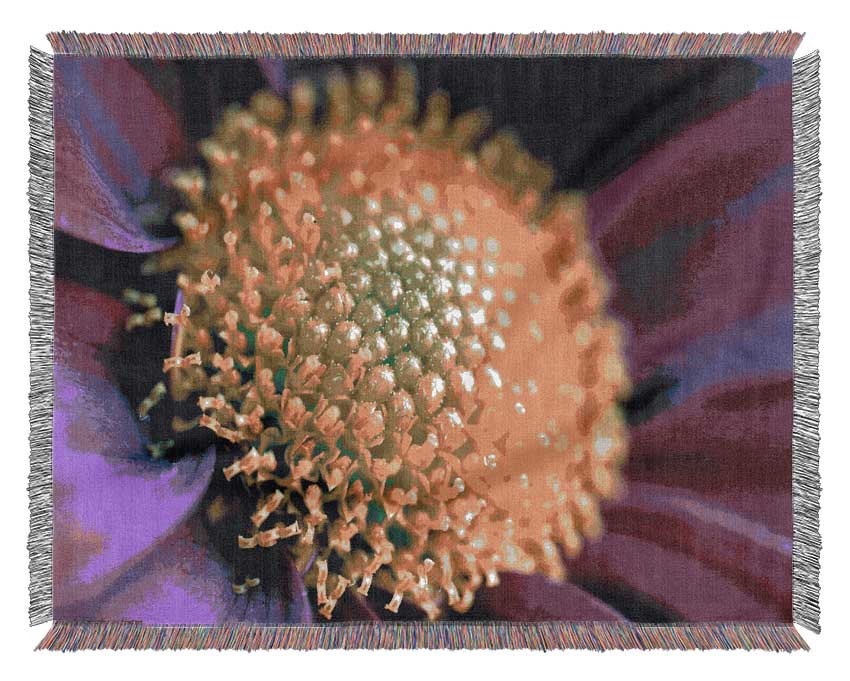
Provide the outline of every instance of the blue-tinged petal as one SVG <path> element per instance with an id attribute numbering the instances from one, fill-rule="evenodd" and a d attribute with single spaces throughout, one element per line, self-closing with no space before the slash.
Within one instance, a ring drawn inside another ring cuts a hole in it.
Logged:
<path id="1" fill-rule="evenodd" d="M 789 84 L 781 83 L 755 91 L 751 96 L 694 125 L 648 153 L 626 171 L 593 194 L 589 201 L 592 234 L 616 282 L 612 305 L 632 329 L 633 337 L 629 350 L 633 380 L 642 381 L 688 342 L 792 300 L 793 272 L 791 259 L 793 186 Z"/>
<path id="2" fill-rule="evenodd" d="M 721 384 L 780 375 L 790 375 L 793 371 L 793 306 L 790 301 L 766 308 L 753 317 L 736 321 L 721 330 L 707 333 L 680 350 L 671 353 L 661 371 L 666 375 L 675 376 L 677 383 L 668 395 L 674 406 L 702 390 Z"/>
<path id="3" fill-rule="evenodd" d="M 167 105 L 125 60 L 117 59 L 57 57 L 55 65 L 55 149 L 56 197 L 55 210 L 56 228 L 77 237 L 112 249 L 135 252 L 149 252 L 162 249 L 172 244 L 174 240 L 153 238 L 145 228 L 145 222 L 159 210 L 148 202 L 152 186 L 166 167 L 183 156 L 185 148 L 176 118 Z"/>

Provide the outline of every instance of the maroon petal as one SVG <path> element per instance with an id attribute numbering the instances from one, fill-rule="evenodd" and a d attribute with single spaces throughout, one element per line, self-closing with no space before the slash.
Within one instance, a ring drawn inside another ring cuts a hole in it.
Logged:
<path id="1" fill-rule="evenodd" d="M 54 436 L 53 476 L 54 480 L 54 612 L 61 618 L 69 605 L 93 599 L 188 516 L 201 498 L 211 478 L 215 455 L 211 449 L 202 456 L 187 457 L 175 464 L 153 461 L 147 453 L 133 413 L 100 359 L 101 341 L 112 343 L 122 307 L 101 294 L 59 281 L 56 287 L 56 308 Z"/>
<path id="2" fill-rule="evenodd" d="M 232 591 L 230 569 L 198 541 L 188 523 L 158 546 L 156 550 L 126 574 L 89 610 L 76 612 L 78 618 L 105 621 L 139 621 L 146 624 L 169 625 L 211 625 L 235 622 L 260 624 L 310 623 L 311 612 L 301 577 L 291 565 L 291 590 L 293 594 L 289 603 L 283 603 L 280 598 L 266 595 L 262 588 L 254 589 L 247 594 L 237 595 Z"/>
<path id="3" fill-rule="evenodd" d="M 526 575 L 514 573 L 504 573 L 500 576 L 500 583 L 497 587 L 479 589 L 476 595 L 476 601 L 470 614 L 474 619 L 498 620 L 531 622 L 536 621 L 600 621 L 623 620 L 622 615 L 606 604 L 578 586 L 569 582 L 557 582 L 540 575 Z"/>
<path id="4" fill-rule="evenodd" d="M 108 380 L 111 375 L 101 359 L 105 351 L 118 349 L 121 341 L 121 334 L 129 309 L 118 301 L 95 290 L 67 280 L 57 279 L 55 285 L 55 328 L 54 359 L 56 365 L 61 365 Z"/>
<path id="5" fill-rule="evenodd" d="M 685 619 L 760 619 L 790 616 L 791 581 L 791 540 L 728 509 L 706 501 L 687 490 L 676 490 L 653 485 L 630 483 L 624 499 L 608 505 L 605 510 L 606 534 L 596 542 L 591 542 L 569 569 L 585 578 L 620 581 L 674 610 Z"/>
<path id="6" fill-rule="evenodd" d="M 149 252 L 168 247 L 174 240 L 153 238 L 144 228 L 145 201 L 149 196 L 152 184 L 167 166 L 183 156 L 184 145 L 175 116 L 132 66 L 123 59 L 87 59 L 58 57 L 55 66 L 55 120 L 56 228 L 77 237 L 112 249 L 136 252 Z"/>
<path id="7" fill-rule="evenodd" d="M 784 614 L 760 600 L 693 558 L 664 548 L 654 543 L 609 532 L 601 539 L 585 548 L 580 558 L 568 565 L 572 573 L 581 580 L 598 584 L 612 584 L 635 593 L 675 614 L 677 620 L 691 622 L 726 621 L 774 621 Z"/>

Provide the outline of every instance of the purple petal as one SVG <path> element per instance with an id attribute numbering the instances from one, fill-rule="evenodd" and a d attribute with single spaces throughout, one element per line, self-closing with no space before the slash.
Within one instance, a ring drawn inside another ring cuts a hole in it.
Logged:
<path id="1" fill-rule="evenodd" d="M 496 587 L 479 589 L 471 615 L 477 618 L 491 620 L 524 621 L 594 621 L 623 620 L 618 612 L 583 589 L 568 582 L 557 582 L 540 575 L 525 575 L 513 573 L 504 573 L 500 576 L 500 584 Z"/>
<path id="2" fill-rule="evenodd" d="M 285 60 L 272 58 L 260 58 L 257 61 L 270 87 L 276 94 L 281 95 L 285 94 L 289 86 L 289 82 L 286 75 Z"/>
<path id="3" fill-rule="evenodd" d="M 183 155 L 184 146 L 175 117 L 168 107 L 125 60 L 68 58 L 57 57 L 55 65 L 55 116 L 56 228 L 77 237 L 115 250 L 149 252 L 165 248 L 173 243 L 174 239 L 158 239 L 149 235 L 142 224 L 152 183 L 167 166 Z"/>
<path id="4" fill-rule="evenodd" d="M 55 381 L 53 476 L 54 480 L 54 610 L 61 619 L 70 605 L 93 599 L 188 516 L 204 493 L 213 472 L 214 454 L 212 448 L 202 456 L 184 458 L 176 464 L 152 461 L 144 449 L 144 443 L 132 411 L 100 360 L 98 341 L 113 338 L 120 307 L 101 294 L 59 281 L 56 287 L 57 314 L 54 375 Z M 101 323 L 83 324 L 100 317 Z M 69 321 L 73 317 L 81 321 L 75 325 Z"/>
<path id="5" fill-rule="evenodd" d="M 175 464 L 153 461 L 147 455 L 130 409 L 120 392 L 108 381 L 58 365 L 55 369 L 56 397 L 54 411 L 54 582 L 54 607 L 58 613 L 68 604 L 92 599 L 142 555 L 180 524 L 194 508 L 206 489 L 213 471 L 214 453 L 211 448 L 203 457 L 187 457 Z"/>
<path id="6" fill-rule="evenodd" d="M 290 563 L 293 597 L 287 605 L 280 598 L 268 596 L 259 587 L 244 595 L 236 595 L 232 590 L 230 569 L 198 541 L 187 523 L 134 568 L 123 576 L 105 595 L 92 612 L 82 613 L 85 619 L 105 621 L 139 621 L 146 624 L 169 625 L 210 625 L 241 621 L 259 624 L 307 623 L 311 622 L 311 612 L 301 577 Z"/>

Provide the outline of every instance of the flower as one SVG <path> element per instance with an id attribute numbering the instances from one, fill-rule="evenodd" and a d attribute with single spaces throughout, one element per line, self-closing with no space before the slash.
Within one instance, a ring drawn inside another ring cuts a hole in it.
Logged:
<path id="1" fill-rule="evenodd" d="M 706 261 L 732 252 L 714 234 L 758 238 L 782 213 L 764 199 L 784 192 L 780 122 L 739 134 L 740 144 L 712 147 L 715 138 L 774 108 L 782 82 L 766 86 L 659 145 L 589 197 L 587 221 L 580 200 L 562 201 L 557 239 L 545 228 L 522 242 L 502 235 L 527 232 L 527 222 L 510 193 L 537 206 L 541 187 L 533 160 L 504 137 L 471 155 L 460 150 L 481 119 L 474 114 L 454 119 L 455 142 L 426 145 L 405 172 L 390 165 L 405 158 L 403 146 L 386 138 L 384 123 L 365 129 L 340 95 L 330 113 L 354 121 L 334 159 L 332 133 L 311 126 L 309 88 L 291 90 L 301 141 L 273 132 L 282 104 L 268 94 L 254 99 L 251 112 L 229 112 L 204 149 L 215 191 L 234 193 L 213 207 L 195 191 L 205 175 L 183 173 L 177 182 L 189 196 L 189 210 L 176 214 L 184 244 L 154 257 L 147 271 L 180 264 L 180 298 L 172 314 L 131 292 L 134 313 L 92 291 L 69 286 L 73 310 L 114 309 L 111 317 L 57 319 L 57 336 L 79 337 L 99 369 L 73 378 L 82 395 L 113 395 L 95 423 L 99 433 L 74 450 L 67 429 L 56 436 L 57 484 L 79 457 L 120 436 L 128 448 L 100 455 L 110 463 L 124 452 L 139 466 L 114 484 L 115 507 L 90 504 L 100 472 L 83 472 L 67 498 L 98 512 L 71 511 L 57 527 L 57 557 L 80 543 L 99 559 L 126 529 L 98 521 L 121 516 L 127 498 L 173 502 L 147 511 L 152 532 L 91 578 L 78 565 L 57 573 L 57 617 L 142 620 L 151 622 L 310 619 L 300 574 L 316 589 L 321 614 L 348 619 L 419 615 L 402 598 L 432 615 L 452 604 L 467 617 L 507 619 L 768 619 L 790 615 L 790 513 L 766 514 L 791 498 L 778 460 L 788 452 L 780 429 L 747 427 L 770 417 L 781 425 L 790 368 L 779 351 L 772 366 L 730 361 L 717 347 L 746 351 L 748 339 L 783 338 L 783 316 L 759 299 L 761 316 L 728 303 L 752 306 L 753 296 L 719 300 L 714 287 L 697 285 Z M 78 156 L 57 154 L 57 228 L 108 247 L 147 253 L 174 243 L 151 238 L 138 209 L 150 191 L 128 192 L 116 160 L 97 156 L 111 145 L 90 138 L 79 96 L 57 101 L 57 121 L 70 119 L 89 174 L 77 173 Z M 148 443 L 158 459 L 142 455 L 143 437 L 126 437 L 128 409 L 115 385 L 135 338 L 116 350 L 117 331 L 130 315 L 143 334 L 159 315 L 175 329 L 167 382 L 175 398 L 195 393 L 196 413 L 170 417 L 177 404 L 154 381 L 137 400 L 145 416 L 186 426 L 196 417 L 211 438 L 181 433 Z M 107 87 L 99 110 L 115 113 L 126 144 L 143 132 L 151 149 L 125 177 L 150 177 L 174 161 L 173 116 L 131 66 L 56 66 L 60 94 L 64 68 L 80 81 L 85 68 L 114 68 L 138 92 L 133 120 L 123 121 Z M 579 551 L 581 536 L 598 534 L 597 502 L 615 493 L 624 438 L 617 409 L 582 412 L 589 396 L 581 381 L 600 386 L 600 404 L 612 404 L 623 384 L 617 327 L 602 314 L 605 292 L 599 261 L 609 268 L 614 308 L 633 335 L 624 345 L 637 390 L 626 409 L 633 422 L 624 496 L 601 506 L 606 531 Z M 460 258 L 473 243 L 446 244 L 460 224 L 444 202 L 470 192 L 495 195 L 488 226 L 500 225 L 499 235 L 471 233 L 477 251 L 503 257 L 505 277 L 525 272 L 525 286 L 485 285 L 485 255 L 473 281 Z M 419 535 L 391 520 L 424 498 L 409 480 L 433 472 L 427 499 L 456 506 L 455 519 L 471 514 L 473 525 L 454 527 L 468 537 L 445 548 L 436 529 Z M 428 236 L 410 215 L 411 204 L 425 209 L 430 195 L 449 226 L 443 259 L 454 259 L 455 277 L 433 277 L 417 286 Z M 291 150 L 285 168 L 303 176 L 284 190 L 309 192 L 313 177 L 313 208 L 302 211 L 305 200 L 275 202 L 276 178 L 231 157 L 235 148 L 256 164 L 271 144 Z M 574 435 L 585 418 L 586 450 L 612 463 L 564 477 L 559 433 Z M 574 503 L 583 487 L 588 515 L 574 514 L 550 547 L 552 513 L 536 502 L 549 492 L 556 504 L 565 484 Z M 467 335 L 481 313 L 458 298 L 435 305 L 444 292 L 467 288 L 493 305 L 483 311 L 500 338 Z M 496 514 L 482 522 L 481 500 L 522 509 L 524 496 L 532 502 L 518 544 L 505 543 L 515 530 Z M 594 361 L 571 363 L 577 352 L 552 353 L 555 322 L 572 319 L 571 338 L 597 348 Z M 542 413 L 558 413 L 572 424 L 562 430 L 535 423 L 523 435 L 484 445 L 487 436 Z M 476 464 L 461 476 L 435 453 L 456 438 Z M 697 224 L 673 263 L 651 249 L 656 238 L 676 239 L 690 218 Z M 380 80 L 366 71 L 357 85 L 360 112 L 376 110 Z M 448 138 L 445 102 L 436 97 L 421 134 Z M 381 243 L 345 236 L 345 210 L 357 222 L 374 221 Z M 268 263 L 292 249 L 305 265 L 304 273 L 252 264 L 261 253 Z M 411 179 L 405 193 L 384 206 L 361 179 L 395 190 L 406 171 Z M 730 175 L 753 174 L 707 199 L 705 177 Z M 294 274 L 313 282 L 276 299 L 265 292 Z M 706 198 L 694 211 L 676 198 L 694 166 L 692 195 Z M 461 561 L 477 530 L 484 542 L 471 570 Z M 93 178 L 83 191 L 61 192 L 70 175 Z M 438 553 L 447 549 L 453 577 L 462 565 L 455 595 Z M 725 436 L 712 428 L 686 429 L 687 420 L 725 422 Z M 93 584 L 70 604 L 58 596 L 79 582 Z M 292 243 L 265 238 L 263 215 L 276 236 L 285 222 Z M 370 261 L 400 264 L 373 282 Z M 427 547 L 419 562 L 403 554 L 413 539 Z M 343 182 L 329 191 L 321 170 L 333 169 Z M 568 583 L 558 581 L 563 564 L 557 545 L 568 550 Z M 517 556 L 499 564 L 493 547 L 517 549 Z M 247 503 L 240 480 L 261 493 L 258 503 Z M 511 459 L 509 446 L 521 439 L 529 454 Z M 142 480 L 166 477 L 174 496 Z M 746 474 L 748 495 L 736 494 L 730 484 Z M 534 455 L 556 467 L 521 468 Z M 89 416 L 68 407 L 69 423 L 85 423 Z M 566 263 L 560 286 L 541 286 Z M 98 212 L 74 205 L 91 193 Z M 726 454 L 731 442 L 747 455 L 745 462 Z M 482 363 L 492 358 L 505 343 L 504 365 Z M 322 229 L 339 270 L 322 251 Z M 400 117 L 416 100 L 395 99 Z M 477 424 L 467 418 L 474 404 L 483 404 Z M 544 408 L 543 395 L 558 403 L 557 412 Z M 383 536 L 362 535 L 369 526 L 383 528 Z M 791 301 L 780 281 L 775 299 Z M 748 221 L 748 230 L 733 230 L 734 220 Z M 212 264 L 224 258 L 231 264 L 220 272 Z M 240 217 L 249 205 L 252 229 Z M 737 250 L 764 259 L 762 249 Z M 750 199 L 734 192 L 753 186 Z M 240 352 L 212 352 L 222 344 Z M 104 380 L 90 388 L 89 373 Z M 413 179 L 431 176 L 430 188 Z M 712 353 L 728 360 L 710 365 Z"/>

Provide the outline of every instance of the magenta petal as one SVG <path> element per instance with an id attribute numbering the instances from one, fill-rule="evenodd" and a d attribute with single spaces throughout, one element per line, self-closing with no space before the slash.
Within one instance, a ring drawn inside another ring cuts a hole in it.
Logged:
<path id="1" fill-rule="evenodd" d="M 489 620 L 526 621 L 606 621 L 624 619 L 618 612 L 583 589 L 568 582 L 557 582 L 540 575 L 525 575 L 514 573 L 502 573 L 500 577 L 500 584 L 496 587 L 478 589 L 472 616 L 481 615 Z"/>
<path id="2" fill-rule="evenodd" d="M 248 622 L 257 624 L 310 623 L 311 611 L 300 575 L 292 568 L 292 598 L 288 604 L 281 603 L 281 598 L 266 596 L 260 587 L 244 595 L 235 595 L 231 587 L 232 577 L 228 568 L 206 548 L 197 542 L 187 524 L 181 528 L 134 568 L 124 575 L 104 596 L 92 612 L 84 614 L 83 619 L 106 621 L 139 621 L 146 624 L 169 625 L 211 625 L 232 622 Z"/>
<path id="3" fill-rule="evenodd" d="M 77 237 L 112 249 L 135 252 L 150 252 L 169 247 L 175 240 L 150 237 L 143 225 L 143 204 L 148 197 L 152 182 L 170 164 L 183 155 L 184 146 L 174 114 L 129 63 L 121 59 L 86 59 L 57 57 L 55 67 L 55 155 L 56 195 L 55 210 L 56 228 Z"/>
<path id="4" fill-rule="evenodd" d="M 630 483 L 625 498 L 605 507 L 606 534 L 599 541 L 590 543 L 571 568 L 586 577 L 589 573 L 609 579 L 621 580 L 674 610 L 686 618 L 709 619 L 738 619 L 790 616 L 791 594 L 791 539 L 723 507 L 701 499 L 690 491 L 670 489 L 655 485 Z M 669 583 L 654 580 L 657 572 L 669 573 Z"/>

